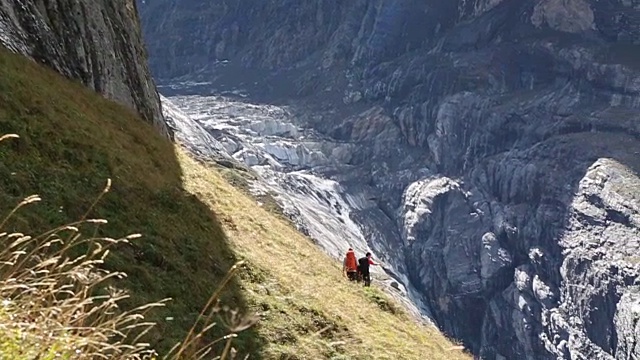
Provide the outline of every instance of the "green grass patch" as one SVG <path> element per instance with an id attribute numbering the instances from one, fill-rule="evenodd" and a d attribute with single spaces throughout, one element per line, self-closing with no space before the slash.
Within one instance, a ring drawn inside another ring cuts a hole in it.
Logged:
<path id="1" fill-rule="evenodd" d="M 377 305 L 382 311 L 388 312 L 392 314 L 401 314 L 402 311 L 395 302 L 394 302 L 385 294 L 380 290 L 374 287 L 364 287 L 364 293 L 370 301 Z"/>
<path id="2" fill-rule="evenodd" d="M 258 178 L 249 170 L 230 168 L 222 168 L 216 167 L 216 168 L 228 183 L 238 189 L 247 196 L 255 199 L 258 205 L 276 216 L 293 224 L 290 218 L 285 215 L 282 207 L 276 199 L 276 194 L 270 192 L 266 193 L 256 194 L 251 192 L 251 183 Z"/>
<path id="3" fill-rule="evenodd" d="M 129 246 L 119 246 L 108 259 L 106 268 L 128 273 L 123 285 L 132 292 L 125 305 L 131 307 L 169 297 L 173 299 L 166 308 L 153 312 L 151 319 L 161 323 L 147 338 L 160 351 L 166 350 L 184 337 L 220 280 L 236 261 L 215 214 L 195 197 L 183 190 L 180 165 L 177 160 L 173 144 L 156 133 L 153 128 L 128 109 L 105 99 L 75 82 L 69 80 L 22 57 L 0 49 L 0 134 L 16 133 L 21 137 L 0 144 L 0 214 L 4 214 L 24 197 L 31 194 L 39 194 L 44 201 L 14 216 L 3 231 L 37 233 L 59 225 L 78 220 L 89 208 L 109 177 L 113 182 L 112 189 L 90 213 L 90 217 L 108 219 L 109 224 L 100 228 L 97 235 L 115 238 L 136 232 L 144 235 Z M 245 304 L 237 283 L 232 282 L 223 296 L 224 301 L 244 309 Z M 240 337 L 248 352 L 257 352 L 261 342 L 256 335 L 248 332 Z M 212 336 L 220 335 L 226 330 L 221 327 Z"/>

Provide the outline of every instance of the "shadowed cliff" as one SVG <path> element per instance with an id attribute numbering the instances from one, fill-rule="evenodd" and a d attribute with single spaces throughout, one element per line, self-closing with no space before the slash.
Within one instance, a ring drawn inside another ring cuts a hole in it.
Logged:
<path id="1" fill-rule="evenodd" d="M 141 32 L 136 4 L 133 0 L 70 1 L 66 0 L 1 0 L 0 5 L 0 43 L 12 51 L 28 56 L 70 78 L 75 79 L 108 98 L 123 104 L 137 111 L 143 119 L 151 123 L 165 136 L 171 136 L 162 116 L 160 101 L 148 67 L 146 52 L 141 39 Z"/>

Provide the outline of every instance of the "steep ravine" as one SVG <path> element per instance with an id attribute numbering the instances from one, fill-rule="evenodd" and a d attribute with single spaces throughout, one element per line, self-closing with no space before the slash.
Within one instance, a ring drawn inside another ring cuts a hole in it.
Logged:
<path id="1" fill-rule="evenodd" d="M 14 52 L 31 57 L 70 78 L 76 79 L 106 97 L 128 106 L 139 113 L 145 120 L 152 123 L 163 135 L 170 136 L 162 115 L 159 97 L 149 70 L 146 51 L 143 43 L 136 2 L 132 0 L 0 0 L 0 44 Z"/>
<path id="2" fill-rule="evenodd" d="M 177 1 L 139 2 L 153 73 L 164 86 L 160 90 L 194 115 L 222 117 L 211 103 L 196 109 L 193 95 L 232 92 L 245 96 L 249 104 L 270 103 L 289 110 L 291 115 L 275 113 L 274 117 L 291 119 L 292 125 L 282 131 L 313 133 L 313 146 L 299 138 L 285 150 L 278 148 L 267 154 L 280 154 L 299 171 L 312 164 L 315 175 L 339 183 L 343 198 L 366 199 L 349 205 L 349 219 L 355 222 L 370 246 L 401 276 L 427 306 L 435 323 L 446 333 L 464 341 L 481 359 L 633 359 L 640 356 L 638 322 L 640 303 L 638 292 L 640 222 L 640 132 L 640 2 L 636 0 L 494 0 L 425 1 L 357 0 L 352 2 L 305 0 L 293 6 L 286 1 L 256 2 L 241 0 L 212 3 L 199 0 Z M 254 131 L 252 142 L 270 144 L 273 133 Z M 242 159 L 261 161 L 251 150 Z M 226 122 L 243 130 L 245 123 Z M 314 151 L 298 153 L 300 146 Z"/>
<path id="3" fill-rule="evenodd" d="M 298 230 L 307 235 L 336 260 L 341 261 L 347 248 L 352 247 L 360 257 L 370 250 L 378 262 L 384 252 L 376 251 L 375 244 L 369 243 L 362 230 L 350 216 L 351 211 L 367 206 L 367 198 L 345 193 L 339 183 L 321 176 L 316 170 L 327 166 L 331 160 L 322 150 L 334 148 L 335 144 L 326 142 L 295 126 L 288 109 L 275 106 L 248 103 L 232 97 L 218 96 L 179 96 L 169 98 L 162 97 L 165 116 L 178 141 L 198 158 L 226 166 L 247 166 L 258 178 L 250 184 L 252 192 L 259 198 L 262 194 L 274 197 L 285 215 L 292 220 Z M 415 289 L 405 287 L 410 282 L 390 263 L 386 263 L 381 267 L 372 267 L 373 281 L 406 306 L 413 317 L 429 322 L 428 311 L 417 295 Z"/>

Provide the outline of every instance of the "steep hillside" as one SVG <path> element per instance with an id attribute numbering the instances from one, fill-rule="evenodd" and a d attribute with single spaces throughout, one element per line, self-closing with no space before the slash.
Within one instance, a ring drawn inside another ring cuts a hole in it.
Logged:
<path id="1" fill-rule="evenodd" d="M 110 99 L 115 100 L 136 110 L 142 118 L 151 123 L 163 134 L 170 136 L 162 117 L 160 101 L 148 68 L 146 51 L 141 39 L 141 32 L 136 4 L 134 0 L 84 0 L 78 1 L 56 0 L 0 0 L 0 43 L 14 52 L 29 56 L 66 76 L 79 81 Z"/>
<path id="2" fill-rule="evenodd" d="M 195 113 L 220 141 L 235 138 L 220 130 L 206 107 L 217 101 L 212 95 L 236 96 L 250 104 L 274 104 L 287 109 L 286 126 L 297 131 L 246 131 L 246 114 L 228 111 L 229 119 L 265 153 L 263 164 L 245 146 L 228 146 L 234 157 L 263 166 L 272 158 L 285 165 L 276 171 L 304 171 L 340 183 L 345 198 L 364 199 L 349 204 L 348 212 L 377 253 L 416 290 L 416 300 L 426 304 L 439 328 L 462 341 L 484 359 L 627 359 L 640 356 L 636 311 L 640 265 L 634 257 L 640 247 L 639 139 L 640 109 L 640 9 L 638 0 L 405 0 L 333 0 L 269 1 L 231 0 L 223 2 L 158 0 L 139 3 L 153 73 L 162 83 L 161 92 Z M 294 191 L 314 197 L 313 186 L 300 181 Z"/>
<path id="3" fill-rule="evenodd" d="M 132 304 L 141 304 L 171 296 L 174 300 L 167 309 L 156 314 L 155 320 L 171 315 L 177 317 L 175 322 L 153 336 L 152 342 L 165 349 L 182 337 L 215 288 L 218 281 L 234 263 L 234 257 L 216 217 L 207 207 L 182 189 L 181 168 L 174 151 L 174 147 L 132 112 L 97 95 L 80 84 L 64 80 L 56 73 L 46 70 L 21 56 L 13 55 L 2 49 L 0 53 L 0 134 L 16 133 L 22 138 L 9 142 L 0 147 L 0 213 L 4 214 L 25 196 L 35 193 L 43 197 L 43 202 L 13 218 L 5 231 L 27 231 L 34 233 L 78 219 L 86 211 L 103 187 L 107 178 L 113 179 L 112 190 L 89 216 L 108 219 L 111 223 L 102 230 L 111 237 L 137 232 L 144 233 L 144 239 L 116 252 L 108 265 L 129 274 L 126 284 L 133 292 Z M 240 305 L 244 302 L 237 286 L 233 284 L 228 294 L 229 299 Z M 208 255 L 216 254 L 215 263 Z"/>
<path id="4" fill-rule="evenodd" d="M 89 207 L 108 178 L 113 179 L 112 191 L 91 211 L 90 216 L 109 219 L 109 224 L 99 230 L 104 235 L 119 236 L 139 231 L 143 236 L 131 245 L 115 248 L 106 267 L 123 271 L 130 275 L 122 281 L 133 297 L 125 305 L 130 306 L 169 297 L 174 299 L 165 309 L 155 311 L 150 318 L 160 321 L 160 326 L 148 337 L 154 347 L 163 351 L 183 337 L 219 281 L 238 258 L 249 261 L 236 280 L 226 288 L 222 303 L 246 312 L 256 312 L 263 318 L 256 327 L 241 333 L 235 345 L 239 352 L 267 359 L 341 358 L 418 359 L 466 359 L 434 329 L 419 326 L 396 305 L 377 291 L 351 287 L 341 278 L 339 265 L 322 253 L 307 239 L 293 230 L 287 222 L 262 209 L 251 199 L 224 181 L 219 170 L 197 163 L 126 108 L 106 100 L 84 87 L 22 57 L 0 48 L 0 133 L 17 133 L 22 138 L 0 145 L 0 213 L 4 214 L 26 195 L 37 193 L 43 198 L 42 203 L 20 212 L 3 230 L 37 232 L 78 219 Z M 235 325 L 227 319 L 212 336 L 226 332 L 225 327 Z"/>
<path id="5" fill-rule="evenodd" d="M 218 170 L 198 163 L 183 152 L 179 152 L 178 157 L 183 169 L 185 188 L 211 207 L 220 220 L 232 247 L 240 257 L 248 262 L 248 269 L 240 275 L 240 283 L 250 307 L 261 315 L 261 322 L 255 330 L 263 340 L 262 354 L 269 359 L 433 359 L 465 359 L 470 357 L 462 354 L 433 327 L 419 326 L 416 319 L 408 315 L 405 310 L 375 287 L 367 289 L 349 283 L 341 274 L 341 265 L 324 253 L 307 238 L 295 230 L 286 219 L 275 215 L 269 208 L 228 183 L 227 178 L 238 178 L 238 174 L 229 173 L 235 170 Z"/>

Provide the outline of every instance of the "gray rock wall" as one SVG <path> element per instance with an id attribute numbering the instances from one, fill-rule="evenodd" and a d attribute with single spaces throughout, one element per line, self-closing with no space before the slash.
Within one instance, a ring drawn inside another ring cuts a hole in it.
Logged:
<path id="1" fill-rule="evenodd" d="M 460 339 L 482 359 L 632 359 L 639 356 L 637 344 L 637 279 L 639 272 L 640 144 L 640 0 L 514 0 L 404 1 L 382 0 L 271 2 L 229 1 L 219 3 L 192 0 L 180 2 L 153 1 L 141 7 L 144 29 L 149 44 L 153 71 L 165 82 L 192 79 L 211 81 L 197 92 L 234 86 L 247 90 L 251 97 L 293 104 L 302 124 L 351 146 L 349 153 L 334 152 L 335 165 L 325 171 L 353 192 L 374 198 L 375 205 L 356 212 L 376 249 L 387 249 L 387 259 L 412 282 L 443 332 Z"/>
<path id="2" fill-rule="evenodd" d="M 109 98 L 130 107 L 139 113 L 145 120 L 151 122 L 164 136 L 171 136 L 162 116 L 160 101 L 155 85 L 148 68 L 146 51 L 142 41 L 136 3 L 132 0 L 0 0 L 0 43 L 11 50 L 29 56 L 68 77 L 79 80 L 87 86 Z"/>

